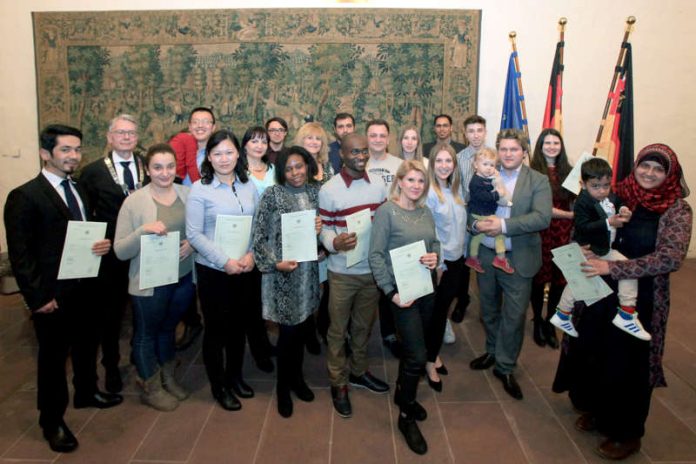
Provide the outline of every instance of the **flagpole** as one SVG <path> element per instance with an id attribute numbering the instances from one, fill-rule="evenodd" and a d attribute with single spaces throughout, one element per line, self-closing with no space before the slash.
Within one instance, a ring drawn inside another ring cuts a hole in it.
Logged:
<path id="1" fill-rule="evenodd" d="M 523 121 L 523 128 L 528 141 L 530 141 L 528 126 L 527 121 L 527 116 L 526 105 L 522 85 L 521 75 L 517 51 L 515 39 L 516 37 L 516 32 L 512 30 L 509 34 L 510 41 L 511 40 L 514 57 L 514 61 L 517 75 L 517 82 L 521 105 Z"/>
<path id="2" fill-rule="evenodd" d="M 604 109 L 600 125 L 593 150 L 593 155 L 596 156 L 598 149 L 598 145 L 602 139 L 602 136 L 608 113 L 610 109 L 612 98 L 612 93 L 614 92 L 616 83 L 621 72 L 625 55 L 625 45 L 627 44 L 629 36 L 636 21 L 635 16 L 629 16 L 626 21 L 626 27 L 622 42 L 621 44 L 619 56 L 616 63 L 615 70 L 611 83 Z"/>
<path id="3" fill-rule="evenodd" d="M 562 82 L 563 67 L 564 47 L 564 38 L 565 26 L 567 23 L 567 18 L 561 17 L 558 22 L 560 31 L 560 39 L 561 44 L 559 60 L 561 71 L 560 70 L 561 82 Z"/>

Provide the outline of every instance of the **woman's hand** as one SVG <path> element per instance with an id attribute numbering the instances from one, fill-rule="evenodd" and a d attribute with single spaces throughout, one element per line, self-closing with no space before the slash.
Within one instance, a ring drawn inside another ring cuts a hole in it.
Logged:
<path id="1" fill-rule="evenodd" d="M 252 271 L 254 268 L 255 264 L 252 252 L 249 252 L 239 260 L 239 264 L 240 264 L 244 273 Z"/>
<path id="2" fill-rule="evenodd" d="M 589 259 L 598 258 L 598 257 L 591 249 L 589 244 L 581 246 L 581 250 L 582 252 L 584 257 L 589 260 Z"/>
<path id="3" fill-rule="evenodd" d="M 400 299 L 400 296 L 397 292 L 392 298 L 392 302 L 396 305 L 401 308 L 406 308 L 410 307 L 413 303 L 414 302 L 413 300 L 403 303 L 402 303 Z"/>
<path id="4" fill-rule="evenodd" d="M 581 263 L 582 271 L 588 278 L 591 277 L 605 275 L 609 275 L 610 271 L 609 262 L 605 260 L 596 258 L 592 258 L 585 262 Z"/>
<path id="5" fill-rule="evenodd" d="M 297 261 L 292 260 L 290 261 L 281 261 L 277 263 L 276 264 L 276 268 L 278 271 L 285 272 L 291 272 L 295 270 L 298 266 L 298 265 Z"/>
<path id="6" fill-rule="evenodd" d="M 194 250 L 193 249 L 193 248 L 188 241 L 189 240 L 182 240 L 180 243 L 179 253 L 179 257 L 180 261 L 182 261 L 192 254 Z"/>
<path id="7" fill-rule="evenodd" d="M 233 275 L 242 273 L 243 271 L 243 267 L 240 263 L 239 261 L 230 258 L 225 264 L 223 268 L 225 272 L 229 275 Z"/>
<path id="8" fill-rule="evenodd" d="M 319 235 L 321 231 L 322 225 L 322 221 L 320 216 L 316 216 L 315 219 L 315 231 L 316 235 Z"/>
<path id="9" fill-rule="evenodd" d="M 617 228 L 621 228 L 626 223 L 630 220 L 630 216 L 626 217 L 619 214 L 615 214 L 608 218 L 608 223 L 613 227 Z"/>
<path id="10" fill-rule="evenodd" d="M 165 225 L 162 221 L 154 221 L 156 222 L 148 223 L 143 225 L 143 230 L 146 234 L 167 235 L 167 229 Z"/>
<path id="11" fill-rule="evenodd" d="M 433 270 L 437 266 L 438 262 L 438 257 L 436 253 L 427 253 L 420 257 L 420 263 L 426 266 L 428 269 Z"/>
<path id="12" fill-rule="evenodd" d="M 94 243 L 91 249 L 92 253 L 97 256 L 103 256 L 107 254 L 111 248 L 111 241 L 108 239 L 102 239 L 104 240 L 99 240 Z"/>

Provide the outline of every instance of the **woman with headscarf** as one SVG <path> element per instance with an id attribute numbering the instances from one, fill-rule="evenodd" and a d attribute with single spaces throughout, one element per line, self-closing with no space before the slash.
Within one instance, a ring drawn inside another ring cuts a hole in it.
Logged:
<path id="1" fill-rule="evenodd" d="M 653 389 L 666 385 L 662 364 L 665 341 L 665 330 L 670 307 L 669 292 L 669 274 L 679 269 L 688 251 L 692 225 L 692 210 L 684 199 L 689 193 L 675 152 L 664 144 L 654 144 L 643 148 L 636 158 L 634 171 L 616 186 L 615 192 L 633 212 L 630 222 L 618 231 L 617 247 L 629 260 L 612 262 L 590 257 L 582 269 L 588 277 L 599 275 L 609 276 L 615 282 L 621 279 L 639 279 L 637 310 L 642 324 L 652 335 L 651 343 L 646 343 L 618 329 L 610 323 L 615 313 L 616 297 L 609 297 L 578 313 L 579 338 L 570 340 L 562 353 L 553 387 L 554 392 L 567 391 L 575 408 L 583 412 L 576 422 L 576 428 L 583 431 L 597 430 L 606 437 L 596 451 L 608 459 L 623 459 L 640 450 Z"/>

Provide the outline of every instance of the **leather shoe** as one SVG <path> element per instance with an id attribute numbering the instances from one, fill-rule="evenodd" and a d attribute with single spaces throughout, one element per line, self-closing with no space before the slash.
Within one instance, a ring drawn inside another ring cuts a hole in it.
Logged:
<path id="1" fill-rule="evenodd" d="M 112 393 L 102 392 L 97 390 L 95 393 L 89 396 L 81 396 L 75 395 L 74 400 L 74 409 L 80 409 L 89 407 L 93 407 L 101 409 L 107 409 L 118 405 L 122 403 L 123 399 L 121 395 Z"/>
<path id="2" fill-rule="evenodd" d="M 236 378 L 230 382 L 229 386 L 236 395 L 240 398 L 254 398 L 254 393 L 253 389 L 240 378 Z"/>
<path id="3" fill-rule="evenodd" d="M 43 436 L 48 442 L 51 449 L 56 452 L 65 453 L 74 451 L 78 446 L 78 442 L 76 438 L 72 433 L 65 423 L 61 421 L 57 426 L 43 429 Z"/>
<path id="4" fill-rule="evenodd" d="M 475 359 L 470 362 L 470 368 L 476 370 L 484 370 L 489 368 L 495 364 L 495 359 L 494 355 L 487 353 Z"/>
<path id="5" fill-rule="evenodd" d="M 513 374 L 504 374 L 494 369 L 493 372 L 494 376 L 499 379 L 502 383 L 505 391 L 512 397 L 519 400 L 523 400 L 523 394 L 520 387 L 515 378 Z"/>
<path id="6" fill-rule="evenodd" d="M 427 412 L 423 406 L 418 402 L 414 400 L 411 404 L 405 407 L 401 405 L 397 398 L 395 394 L 394 400 L 394 404 L 400 407 L 400 409 L 408 413 L 408 415 L 418 421 L 425 421 L 427 418 Z"/>
<path id="7" fill-rule="evenodd" d="M 290 395 L 290 390 L 283 388 L 277 388 L 277 408 L 279 413 L 282 417 L 287 418 L 291 417 L 293 413 L 293 404 L 292 399 Z"/>
<path id="8" fill-rule="evenodd" d="M 227 388 L 223 387 L 218 389 L 213 390 L 213 396 L 223 409 L 230 411 L 236 411 L 241 409 L 242 405 L 238 398 Z"/>
<path id="9" fill-rule="evenodd" d="M 349 397 L 348 393 L 348 389 L 346 385 L 342 386 L 331 386 L 332 399 L 334 408 L 339 416 L 343 418 L 350 418 L 352 415 L 352 408 Z"/>
<path id="10" fill-rule="evenodd" d="M 447 368 L 444 364 L 440 365 L 442 366 L 436 367 L 436 372 L 441 375 L 448 375 L 449 372 Z"/>
<path id="11" fill-rule="evenodd" d="M 430 376 L 426 374 L 427 383 L 434 391 L 438 392 L 442 392 L 443 384 L 442 380 L 437 381 L 433 381 L 430 377 Z"/>
<path id="12" fill-rule="evenodd" d="M 404 437 L 409 448 L 415 453 L 421 455 L 425 454 L 427 451 L 427 444 L 414 418 L 406 417 L 400 413 L 398 421 L 398 427 Z"/>
<path id="13" fill-rule="evenodd" d="M 311 402 L 316 398 L 312 390 L 311 390 L 303 379 L 299 379 L 291 388 L 299 400 L 306 402 Z"/>
<path id="14" fill-rule="evenodd" d="M 385 393 L 389 391 L 389 386 L 388 384 L 372 375 L 368 370 L 363 375 L 357 376 L 350 374 L 349 377 L 349 381 L 352 386 L 360 388 L 365 388 L 374 393 L 380 394 Z"/>
<path id="15" fill-rule="evenodd" d="M 599 445 L 596 451 L 599 455 L 606 459 L 617 460 L 622 460 L 639 451 L 641 447 L 641 439 L 637 439 L 622 441 L 616 441 L 609 439 L 607 439 Z"/>
<path id="16" fill-rule="evenodd" d="M 123 384 L 120 372 L 118 367 L 106 369 L 105 380 L 105 388 L 107 392 L 116 394 L 121 392 L 123 388 Z"/>
<path id="17" fill-rule="evenodd" d="M 584 413 L 579 416 L 575 422 L 575 428 L 580 431 L 587 432 L 591 432 L 596 430 L 596 424 L 595 419 L 593 414 L 589 413 Z"/>

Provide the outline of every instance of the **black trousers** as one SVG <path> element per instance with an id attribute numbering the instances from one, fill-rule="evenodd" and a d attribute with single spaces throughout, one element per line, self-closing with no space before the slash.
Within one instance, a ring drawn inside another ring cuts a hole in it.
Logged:
<path id="1" fill-rule="evenodd" d="M 277 384 L 278 391 L 288 391 L 304 379 L 302 370 L 304 355 L 304 343 L 310 322 L 311 316 L 301 323 L 296 325 L 289 325 L 279 324 L 279 334 L 277 342 L 277 365 L 278 369 Z"/>
<path id="2" fill-rule="evenodd" d="M 380 297 L 378 306 L 379 312 L 380 332 L 382 340 L 391 335 L 395 335 L 396 331 L 393 314 L 391 308 L 392 304 L 382 292 L 380 292 Z"/>
<path id="3" fill-rule="evenodd" d="M 88 284 L 80 284 L 77 290 L 56 300 L 59 308 L 49 314 L 33 314 L 32 318 L 38 342 L 37 391 L 37 406 L 40 412 L 39 424 L 44 428 L 52 428 L 61 423 L 69 401 L 68 386 L 66 376 L 66 360 L 71 357 L 73 369 L 73 383 L 75 390 L 75 396 L 91 396 L 96 390 L 97 375 L 96 370 L 97 346 L 97 312 L 94 305 L 93 294 Z"/>
<path id="4" fill-rule="evenodd" d="M 99 275 L 95 283 L 95 288 L 99 303 L 97 330 L 98 334 L 98 342 L 101 347 L 102 355 L 101 363 L 105 369 L 117 369 L 120 361 L 120 340 L 122 323 L 126 306 L 129 300 L 128 289 L 128 277 L 129 261 L 119 261 L 111 250 L 107 255 L 103 256 Z"/>
<path id="5" fill-rule="evenodd" d="M 532 283 L 531 298 L 530 297 L 533 312 L 533 316 L 535 321 L 549 320 L 554 314 L 560 300 L 565 285 L 558 285 L 551 282 L 549 293 L 546 314 L 546 319 L 542 318 L 542 312 L 544 304 L 544 290 L 545 284 L 539 284 L 534 282 Z"/>
<path id="6" fill-rule="evenodd" d="M 452 302 L 456 297 L 460 297 L 461 287 L 464 271 L 470 269 L 464 264 L 465 260 L 463 257 L 455 261 L 445 261 L 447 269 L 443 274 L 439 285 L 436 290 L 434 306 L 430 328 L 426 333 L 427 362 L 434 362 L 439 354 L 441 347 L 447 319 L 448 310 Z"/>

